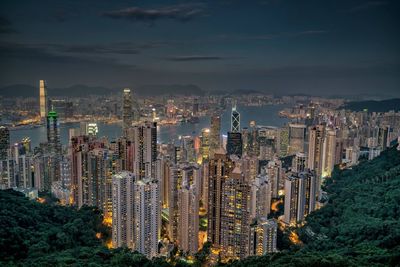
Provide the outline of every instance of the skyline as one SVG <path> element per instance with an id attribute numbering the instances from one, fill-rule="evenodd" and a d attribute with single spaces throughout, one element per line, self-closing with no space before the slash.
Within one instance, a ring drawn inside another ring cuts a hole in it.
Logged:
<path id="1" fill-rule="evenodd" d="M 36 86 L 39 79 L 46 79 L 54 87 L 67 87 L 74 84 L 84 84 L 93 86 L 137 88 L 144 85 L 165 84 L 194 84 L 207 91 L 257 90 L 266 93 L 294 94 L 299 93 L 324 95 L 343 94 L 379 94 L 390 97 L 399 97 L 398 86 L 400 82 L 400 57 L 398 49 L 400 42 L 397 28 L 399 5 L 396 1 L 311 1 L 303 3 L 276 1 L 257 1 L 251 4 L 240 1 L 201 1 L 112 1 L 74 1 L 64 2 L 44 1 L 40 3 L 29 1 L 2 1 L 0 16 L 0 53 L 3 59 L 0 65 L 0 87 L 15 84 L 26 84 Z"/>

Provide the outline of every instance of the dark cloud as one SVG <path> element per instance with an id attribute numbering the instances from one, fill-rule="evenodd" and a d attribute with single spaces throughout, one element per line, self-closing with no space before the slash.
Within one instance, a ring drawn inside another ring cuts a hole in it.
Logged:
<path id="1" fill-rule="evenodd" d="M 166 60 L 173 61 L 203 61 L 216 60 L 220 60 L 227 59 L 226 57 L 216 56 L 210 56 L 194 55 L 190 55 L 188 56 L 173 56 L 165 58 Z"/>
<path id="2" fill-rule="evenodd" d="M 140 53 L 140 52 L 137 47 L 132 46 L 128 45 L 127 46 L 121 45 L 65 45 L 59 46 L 59 45 L 55 47 L 58 48 L 61 52 L 72 53 L 95 54 L 124 54 L 129 55 L 136 54 Z"/>
<path id="3" fill-rule="evenodd" d="M 346 11 L 351 12 L 356 12 L 360 11 L 374 8 L 387 5 L 389 3 L 385 1 L 368 1 L 366 2 L 351 8 L 348 10 Z"/>
<path id="4" fill-rule="evenodd" d="M 204 5 L 200 3 L 194 4 L 187 4 L 168 6 L 157 8 L 148 9 L 137 7 L 131 7 L 124 9 L 102 13 L 102 17 L 103 16 L 115 19 L 127 19 L 133 21 L 142 21 L 153 22 L 157 20 L 164 19 L 170 19 L 179 21 L 183 22 L 188 21 L 200 15 L 204 12 Z"/>
<path id="5" fill-rule="evenodd" d="M 6 17 L 0 16 L 0 34 L 16 33 L 17 32 L 13 27 L 12 29 L 12 24 Z"/>

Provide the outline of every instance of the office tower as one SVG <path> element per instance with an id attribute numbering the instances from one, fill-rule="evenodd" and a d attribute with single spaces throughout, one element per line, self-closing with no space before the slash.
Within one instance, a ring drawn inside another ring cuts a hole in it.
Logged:
<path id="1" fill-rule="evenodd" d="M 135 151 L 134 163 L 135 177 L 139 180 L 145 177 L 158 177 L 157 172 L 156 174 L 157 168 L 157 126 L 156 122 L 145 122 L 144 124 L 138 125 L 134 127 L 134 147 L 135 145 L 134 153 Z"/>
<path id="2" fill-rule="evenodd" d="M 294 172 L 298 173 L 306 171 L 307 167 L 307 157 L 305 153 L 298 152 L 293 159 L 292 166 L 292 172 Z"/>
<path id="3" fill-rule="evenodd" d="M 268 220 L 267 217 L 261 217 L 254 220 L 252 224 L 250 225 L 250 229 L 249 256 L 260 256 L 264 255 L 268 253 L 273 253 L 277 252 L 277 222 L 273 219 Z"/>
<path id="4" fill-rule="evenodd" d="M 235 167 L 235 168 L 226 180 L 222 185 L 222 203 L 221 224 L 221 251 L 222 257 L 226 260 L 231 260 L 242 259 L 248 256 L 249 230 L 250 221 L 249 220 L 250 187 L 245 180 L 244 176 L 239 167 Z"/>
<path id="5" fill-rule="evenodd" d="M 182 187 L 179 191 L 178 202 L 179 211 L 178 228 L 178 239 L 177 241 L 179 248 L 190 255 L 194 255 L 198 250 L 199 219 L 199 200 L 197 190 L 194 185 L 190 186 L 188 183 L 184 183 Z"/>
<path id="6" fill-rule="evenodd" d="M 156 257 L 158 254 L 158 241 L 160 237 L 161 217 L 161 211 L 159 195 L 159 188 L 158 181 L 152 178 L 143 178 L 143 179 L 136 181 L 134 185 L 134 238 L 134 249 L 143 254 L 149 258 Z"/>
<path id="7" fill-rule="evenodd" d="M 7 160 L 8 156 L 8 152 L 10 148 L 10 137 L 9 130 L 8 128 L 4 126 L 0 126 L 0 160 Z"/>
<path id="8" fill-rule="evenodd" d="M 43 121 L 46 119 L 48 106 L 47 91 L 47 84 L 45 80 L 40 80 L 40 95 L 39 93 L 40 101 L 40 117 Z"/>
<path id="9" fill-rule="evenodd" d="M 129 88 L 125 88 L 123 91 L 123 107 L 122 114 L 123 126 L 123 130 L 125 130 L 132 126 L 133 118 L 133 100 L 132 96 L 131 91 Z"/>
<path id="10" fill-rule="evenodd" d="M 222 193 L 223 185 L 228 177 L 230 176 L 234 166 L 233 161 L 224 153 L 226 152 L 222 149 L 217 150 L 213 159 L 211 159 L 208 165 L 208 200 L 208 219 L 207 238 L 213 245 L 217 247 L 221 245 L 221 218 L 224 212 L 222 205 Z"/>
<path id="11" fill-rule="evenodd" d="M 272 198 L 278 198 L 279 194 L 279 191 L 283 189 L 284 187 L 284 180 L 283 176 L 282 163 L 279 159 L 275 158 L 274 160 L 268 162 L 267 166 L 266 167 L 266 171 L 267 177 L 268 177 L 271 184 L 271 190 Z"/>
<path id="12" fill-rule="evenodd" d="M 330 177 L 334 167 L 336 159 L 335 158 L 336 136 L 336 131 L 333 129 L 327 129 L 326 132 L 323 145 L 322 164 L 322 169 L 321 167 L 322 172 L 321 174 L 323 179 L 326 177 Z"/>
<path id="13" fill-rule="evenodd" d="M 269 215 L 271 206 L 271 199 L 272 195 L 271 188 L 271 184 L 268 178 L 265 173 L 261 173 L 263 174 L 258 175 L 255 180 L 251 183 L 251 187 L 250 210 L 250 218 L 254 219 L 258 217 L 266 217 Z"/>
<path id="14" fill-rule="evenodd" d="M 32 152 L 31 149 L 31 141 L 29 137 L 25 137 L 21 140 L 21 144 L 22 144 L 24 148 L 26 153 L 28 153 Z"/>
<path id="15" fill-rule="evenodd" d="M 235 102 L 232 106 L 231 117 L 231 132 L 236 133 L 241 131 L 240 124 L 240 113 L 237 111 L 236 104 Z"/>
<path id="16" fill-rule="evenodd" d="M 125 171 L 116 174 L 112 176 L 112 244 L 113 248 L 125 246 L 132 249 L 134 248 L 134 202 L 134 198 L 136 197 L 134 189 L 135 178 L 133 174 L 129 172 Z"/>
<path id="17" fill-rule="evenodd" d="M 210 129 L 206 128 L 204 128 L 201 133 L 200 140 L 201 145 L 200 150 L 201 157 L 203 162 L 209 159 L 210 149 Z"/>
<path id="18" fill-rule="evenodd" d="M 61 155 L 61 148 L 60 135 L 59 128 L 58 115 L 56 111 L 52 110 L 48 113 L 47 118 L 47 140 L 50 152 L 55 154 L 57 155 Z"/>
<path id="19" fill-rule="evenodd" d="M 304 220 L 305 216 L 306 216 L 315 209 L 315 196 L 316 192 L 315 183 L 315 175 L 311 172 L 302 172 L 300 173 L 294 173 L 288 176 L 285 180 L 285 191 L 284 214 L 284 219 L 283 221 L 287 224 L 294 225 Z"/>
<path id="20" fill-rule="evenodd" d="M 289 155 L 293 155 L 297 153 L 298 152 L 304 152 L 305 139 L 306 133 L 306 126 L 303 124 L 295 124 L 291 123 L 290 125 L 289 123 L 289 142 L 288 151 Z"/>
<path id="21" fill-rule="evenodd" d="M 210 156 L 212 157 L 216 149 L 219 149 L 217 148 L 221 147 L 221 117 L 216 115 L 215 115 L 211 117 L 210 137 Z"/>
<path id="22" fill-rule="evenodd" d="M 24 147 L 22 143 L 15 143 L 12 148 L 11 152 L 12 160 L 13 158 L 14 176 L 10 178 L 12 179 L 10 183 L 14 186 L 22 188 L 29 188 L 33 186 L 30 173 L 31 159 L 28 155 L 26 155 Z"/>
<path id="23" fill-rule="evenodd" d="M 325 126 L 323 125 L 318 125 L 311 127 L 309 131 L 309 138 L 308 161 L 308 168 L 313 171 L 316 175 L 317 181 L 318 181 L 322 173 L 322 163 L 323 145 L 325 133 Z"/>
<path id="24" fill-rule="evenodd" d="M 249 123 L 251 123 L 251 127 L 248 129 L 247 145 L 246 154 L 250 156 L 254 156 L 258 157 L 260 153 L 259 154 L 260 150 L 259 135 L 258 128 L 255 123 L 255 121 L 253 121 Z"/>
<path id="25" fill-rule="evenodd" d="M 242 136 L 240 132 L 228 132 L 227 143 L 226 149 L 228 155 L 235 155 L 239 157 L 239 159 L 242 155 L 243 147 Z"/>

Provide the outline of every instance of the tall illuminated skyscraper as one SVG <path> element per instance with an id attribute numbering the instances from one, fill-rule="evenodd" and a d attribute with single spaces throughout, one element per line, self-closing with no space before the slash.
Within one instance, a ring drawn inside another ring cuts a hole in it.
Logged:
<path id="1" fill-rule="evenodd" d="M 239 157 L 239 158 L 242 157 L 243 147 L 243 145 L 242 136 L 240 132 L 228 132 L 226 149 L 228 155 L 235 155 Z"/>
<path id="2" fill-rule="evenodd" d="M 234 103 L 232 107 L 231 116 L 231 132 L 236 133 L 241 131 L 240 126 L 240 114 L 237 110 L 236 103 Z"/>
<path id="3" fill-rule="evenodd" d="M 222 204 L 222 193 L 223 185 L 230 175 L 233 169 L 234 165 L 233 161 L 226 155 L 224 150 L 221 148 L 216 151 L 214 158 L 210 160 L 209 164 L 208 187 L 208 219 L 207 238 L 211 243 L 217 247 L 221 245 L 221 231 L 222 223 L 221 219 L 224 212 Z"/>
<path id="4" fill-rule="evenodd" d="M 47 118 L 47 141 L 51 152 L 61 156 L 61 151 L 60 132 L 58 119 L 58 115 L 56 111 L 52 110 L 48 113 Z"/>
<path id="5" fill-rule="evenodd" d="M 133 173 L 125 172 L 118 173 L 112 176 L 112 244 L 114 248 L 125 246 L 132 249 L 134 248 L 134 211 L 133 207 L 134 201 L 134 186 L 135 178 Z"/>
<path id="6" fill-rule="evenodd" d="M 210 149 L 210 129 L 206 128 L 204 128 L 201 133 L 200 140 L 201 145 L 200 149 L 200 153 L 202 158 L 202 161 L 208 160 L 209 159 Z"/>
<path id="7" fill-rule="evenodd" d="M 221 225 L 221 247 L 222 249 L 221 254 L 225 260 L 229 260 L 242 259 L 248 256 L 249 233 L 250 217 L 250 187 L 246 181 L 244 175 L 239 167 L 235 167 L 227 180 L 222 184 L 222 202 Z"/>
<path id="8" fill-rule="evenodd" d="M 134 228 L 134 242 L 135 244 L 134 249 L 143 254 L 149 258 L 156 257 L 158 254 L 158 242 L 160 237 L 161 223 L 161 208 L 160 203 L 158 181 L 151 178 L 145 178 L 135 182 L 134 187 Z"/>
<path id="9" fill-rule="evenodd" d="M 131 91 L 129 88 L 125 88 L 123 91 L 123 108 L 122 112 L 123 128 L 125 130 L 130 127 L 132 126 L 133 118 L 133 101 Z"/>
<path id="10" fill-rule="evenodd" d="M 47 115 L 48 104 L 47 93 L 47 84 L 45 80 L 40 80 L 40 90 L 39 95 L 40 99 L 40 116 L 42 120 L 45 120 Z"/>

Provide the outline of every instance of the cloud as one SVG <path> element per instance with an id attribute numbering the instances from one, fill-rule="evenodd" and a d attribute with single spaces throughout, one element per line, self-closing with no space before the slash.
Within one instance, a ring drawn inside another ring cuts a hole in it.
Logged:
<path id="1" fill-rule="evenodd" d="M 12 23 L 6 18 L 2 16 L 0 16 L 0 34 L 5 34 L 14 33 L 18 32 L 16 30 L 12 28 Z"/>
<path id="2" fill-rule="evenodd" d="M 202 61 L 219 60 L 223 60 L 228 58 L 224 57 L 218 56 L 213 56 L 195 55 L 190 55 L 188 56 L 173 56 L 165 58 L 166 60 L 173 61 Z"/>
<path id="3" fill-rule="evenodd" d="M 352 8 L 348 9 L 347 12 L 356 12 L 369 9 L 378 7 L 383 6 L 388 4 L 388 2 L 384 1 L 368 1 Z"/>
<path id="4" fill-rule="evenodd" d="M 127 55 L 138 54 L 141 52 L 136 47 L 128 45 L 124 46 L 125 45 L 60 45 L 56 45 L 55 47 L 59 49 L 62 52 L 71 53 L 94 54 L 123 54 Z"/>
<path id="5" fill-rule="evenodd" d="M 132 21 L 137 21 L 154 22 L 157 20 L 166 19 L 170 19 L 179 21 L 184 22 L 188 21 L 200 15 L 204 12 L 204 5 L 200 3 L 193 4 L 187 4 L 168 6 L 158 8 L 148 9 L 137 7 L 131 7 L 124 9 L 113 11 L 106 12 L 101 15 L 107 17 L 114 19 L 126 19 Z"/>

